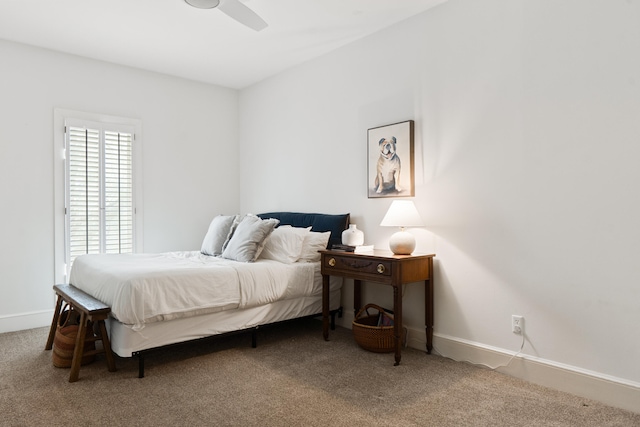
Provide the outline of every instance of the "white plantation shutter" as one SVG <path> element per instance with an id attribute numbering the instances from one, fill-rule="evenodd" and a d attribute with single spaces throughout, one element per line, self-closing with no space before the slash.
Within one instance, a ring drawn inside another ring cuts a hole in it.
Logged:
<path id="1" fill-rule="evenodd" d="M 67 153 L 68 181 L 68 206 L 67 204 L 69 258 L 71 262 L 80 254 L 100 253 L 100 142 L 98 130 L 69 127 L 67 131 L 68 135 Z"/>
<path id="2" fill-rule="evenodd" d="M 75 257 L 84 254 L 109 253 L 134 253 L 133 157 L 134 133 L 102 129 L 101 127 L 68 125 L 66 129 L 66 214 L 67 264 L 69 269 Z"/>
<path id="3" fill-rule="evenodd" d="M 132 134 L 107 131 L 105 135 L 104 166 L 104 191 L 105 207 L 104 216 L 105 231 L 104 240 L 105 246 L 104 253 L 133 253 L 133 190 L 132 167 L 132 146 L 133 138 Z"/>

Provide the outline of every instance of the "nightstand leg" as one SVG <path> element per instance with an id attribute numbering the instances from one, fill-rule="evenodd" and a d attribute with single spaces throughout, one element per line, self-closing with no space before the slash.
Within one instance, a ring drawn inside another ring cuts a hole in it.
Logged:
<path id="1" fill-rule="evenodd" d="M 394 299 L 394 324 L 395 346 L 395 362 L 394 366 L 399 366 L 401 358 L 402 338 L 403 327 L 402 324 L 402 305 L 401 294 L 399 291 L 399 286 L 393 285 Z"/>
<path id="2" fill-rule="evenodd" d="M 354 318 L 362 307 L 361 300 L 361 281 L 356 279 L 354 281 Z"/>
<path id="3" fill-rule="evenodd" d="M 434 318 L 434 297 L 433 274 L 433 262 L 432 258 L 429 258 L 429 278 L 425 282 L 425 316 L 426 338 L 426 345 L 427 353 L 431 354 L 432 349 Z"/>
<path id="4" fill-rule="evenodd" d="M 329 314 L 330 300 L 329 302 L 330 294 L 330 280 L 330 276 L 324 274 L 322 277 L 323 282 L 322 295 L 322 303 L 323 325 L 323 336 L 325 341 L 328 341 L 329 333 Z"/>

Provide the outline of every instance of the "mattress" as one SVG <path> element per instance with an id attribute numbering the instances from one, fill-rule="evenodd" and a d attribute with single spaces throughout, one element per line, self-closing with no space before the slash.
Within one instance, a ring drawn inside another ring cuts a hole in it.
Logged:
<path id="1" fill-rule="evenodd" d="M 70 276 L 71 284 L 110 306 L 114 319 L 139 331 L 151 323 L 236 309 L 247 309 L 279 301 L 311 296 L 318 293 L 317 276 L 320 262 L 286 264 L 271 260 L 262 259 L 252 263 L 245 263 L 204 255 L 197 251 L 154 254 L 144 254 L 82 255 L 75 260 Z"/>

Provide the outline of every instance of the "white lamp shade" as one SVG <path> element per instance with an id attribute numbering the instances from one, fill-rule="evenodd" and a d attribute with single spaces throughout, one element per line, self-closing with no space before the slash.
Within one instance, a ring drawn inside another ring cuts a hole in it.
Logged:
<path id="1" fill-rule="evenodd" d="M 412 253 L 416 245 L 415 237 L 410 233 L 404 231 L 404 227 L 412 227 L 423 226 L 424 224 L 413 202 L 409 200 L 396 200 L 393 201 L 380 225 L 383 226 L 391 226 L 400 227 L 401 231 L 394 233 L 389 240 L 389 246 L 392 252 L 397 255 L 408 255 Z"/>
<path id="2" fill-rule="evenodd" d="M 423 226 L 424 224 L 413 202 L 409 200 L 394 200 L 390 206 L 380 225 L 383 226 L 410 227 L 416 227 Z"/>

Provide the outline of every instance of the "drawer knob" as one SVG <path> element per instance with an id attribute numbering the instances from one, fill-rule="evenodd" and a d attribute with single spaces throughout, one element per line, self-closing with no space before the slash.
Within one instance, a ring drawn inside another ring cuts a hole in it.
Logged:
<path id="1" fill-rule="evenodd" d="M 377 268 L 377 272 L 381 274 L 385 272 L 385 266 L 382 264 L 378 264 Z"/>
<path id="2" fill-rule="evenodd" d="M 336 259 L 334 258 L 330 258 L 328 262 L 329 266 L 334 267 L 336 264 Z"/>

